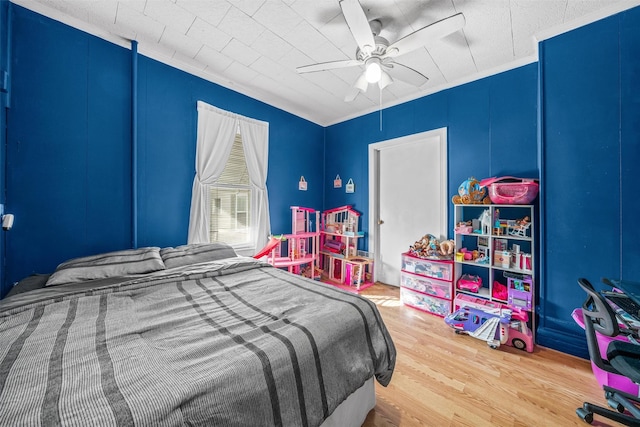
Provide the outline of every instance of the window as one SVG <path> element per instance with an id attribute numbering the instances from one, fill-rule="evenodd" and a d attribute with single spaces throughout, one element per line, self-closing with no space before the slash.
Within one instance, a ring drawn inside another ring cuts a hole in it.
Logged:
<path id="1" fill-rule="evenodd" d="M 196 147 L 196 168 L 192 190 L 187 243 L 192 244 L 224 241 L 233 245 L 238 254 L 250 256 L 267 243 L 270 230 L 268 195 L 266 185 L 268 169 L 269 126 L 267 122 L 251 119 L 218 109 L 201 101 L 197 101 L 198 123 Z"/>
<path id="2" fill-rule="evenodd" d="M 251 192 L 248 173 L 241 135 L 237 132 L 229 158 L 220 177 L 210 188 L 210 207 L 211 211 L 210 228 L 210 242 L 220 241 L 236 246 L 242 246 L 250 243 L 250 230 Z"/>

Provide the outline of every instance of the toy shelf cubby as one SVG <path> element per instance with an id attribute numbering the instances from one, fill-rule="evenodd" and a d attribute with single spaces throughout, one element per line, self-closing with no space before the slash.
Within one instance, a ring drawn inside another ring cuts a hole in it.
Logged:
<path id="1" fill-rule="evenodd" d="M 477 298 L 487 301 L 487 304 L 499 304 L 508 306 L 528 313 L 528 327 L 535 332 L 535 289 L 536 285 L 535 266 L 535 218 L 534 205 L 462 204 L 454 204 L 455 244 L 456 249 L 455 260 L 456 267 L 455 288 L 455 295 L 466 295 L 467 297 L 457 299 L 466 300 Z M 458 283 L 462 275 L 479 276 L 482 280 L 482 286 L 476 291 Z M 454 299 L 454 310 L 460 307 L 458 302 Z"/>

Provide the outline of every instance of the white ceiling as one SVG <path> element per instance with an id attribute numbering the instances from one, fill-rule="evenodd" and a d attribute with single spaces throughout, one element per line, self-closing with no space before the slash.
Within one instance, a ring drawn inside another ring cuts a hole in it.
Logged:
<path id="1" fill-rule="evenodd" d="M 414 68 L 431 79 L 419 89 L 397 80 L 381 92 L 373 85 L 351 103 L 344 102 L 345 95 L 363 70 L 359 66 L 298 75 L 296 67 L 316 63 L 354 58 L 357 46 L 346 25 L 338 0 L 10 0 L 17 4 L 123 46 L 130 47 L 130 40 L 137 40 L 140 53 L 325 126 L 419 97 L 537 60 L 537 41 L 541 40 L 640 4 L 640 0 L 359 0 L 369 19 L 378 19 L 384 24 L 380 35 L 392 42 L 422 27 L 459 12 L 464 14 L 467 23 L 462 30 L 422 48 L 396 58 L 397 62 Z"/>

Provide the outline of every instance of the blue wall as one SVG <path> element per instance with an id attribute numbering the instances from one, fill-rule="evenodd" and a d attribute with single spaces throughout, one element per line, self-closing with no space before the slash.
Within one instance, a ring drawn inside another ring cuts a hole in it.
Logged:
<path id="1" fill-rule="evenodd" d="M 379 130 L 379 114 L 375 113 L 329 127 L 326 135 L 326 152 L 341 154 L 325 158 L 327 177 L 353 178 L 357 186 L 356 194 L 347 194 L 326 184 L 325 207 L 353 204 L 363 215 L 364 230 L 368 225 L 368 175 L 367 164 L 368 144 L 446 126 L 448 130 L 449 156 L 449 195 L 455 194 L 458 185 L 468 176 L 483 177 L 507 175 L 541 177 L 540 215 L 540 237 L 539 326 L 536 340 L 542 345 L 584 357 L 588 356 L 584 333 L 571 318 L 571 312 L 583 302 L 584 296 L 576 283 L 580 276 L 597 283 L 604 276 L 639 281 L 640 232 L 636 224 L 640 201 L 635 195 L 637 176 L 634 169 L 640 160 L 640 8 L 636 8 L 541 42 L 539 62 L 400 105 L 383 111 L 383 131 Z"/>
<path id="2" fill-rule="evenodd" d="M 6 167 L 6 109 L 9 101 L 9 95 L 6 88 L 3 83 L 0 93 L 0 204 L 5 205 L 5 191 L 6 185 L 5 181 Z M 9 73 L 9 34 L 8 17 L 10 8 L 8 2 L 0 2 L 0 79 L 3 79 L 4 72 Z M 0 230 L 0 291 L 2 290 L 2 286 L 5 282 L 5 242 L 6 232 Z M 1 297 L 3 292 L 0 292 Z"/>
<path id="3" fill-rule="evenodd" d="M 270 122 L 270 150 L 268 184 L 271 203 L 272 231 L 278 233 L 290 230 L 290 204 L 322 209 L 350 204 L 363 214 L 363 229 L 368 232 L 368 144 L 443 127 L 448 127 L 450 196 L 465 178 L 511 175 L 541 177 L 540 216 L 540 287 L 538 343 L 576 355 L 587 356 L 583 332 L 569 316 L 584 298 L 575 281 L 581 275 L 595 282 L 602 276 L 640 280 L 637 242 L 640 238 L 635 216 L 640 207 L 634 170 L 640 160 L 640 8 L 636 8 L 542 42 L 538 62 L 383 110 L 381 131 L 377 112 L 324 128 L 247 97 L 149 59 L 139 56 L 138 245 L 181 245 L 186 239 L 195 150 L 196 100 L 201 100 L 233 112 Z M 8 284 L 32 272 L 49 272 L 64 258 L 131 246 L 131 52 L 13 5 L 11 105 L 7 120 L 8 130 L 6 168 L 7 210 L 16 214 L 16 227 L 6 235 L 7 267 L 2 293 L 6 293 Z M 356 193 L 348 194 L 331 186 L 336 175 L 356 182 Z M 297 191 L 297 181 L 302 174 L 308 180 L 308 192 Z"/>
<path id="4" fill-rule="evenodd" d="M 368 233 L 368 144 L 444 127 L 448 128 L 448 187 L 450 196 L 456 195 L 458 186 L 470 176 L 480 178 L 508 175 L 538 177 L 536 116 L 537 112 L 537 67 L 535 63 L 383 110 L 381 131 L 379 113 L 373 113 L 328 127 L 326 131 L 326 160 L 325 207 L 334 207 L 349 204 L 362 213 L 361 228 Z M 344 188 L 334 189 L 330 177 L 341 176 L 343 184 L 352 177 L 356 185 L 356 193 L 346 194 Z M 453 211 L 449 209 L 449 229 L 453 231 Z"/>
<path id="5" fill-rule="evenodd" d="M 637 174 L 634 170 L 640 161 L 640 30 L 640 8 L 635 8 L 541 43 L 542 120 L 543 208 L 542 249 L 544 256 L 540 309 L 541 318 L 538 339 L 541 344 L 579 355 L 586 355 L 583 332 L 570 317 L 572 309 L 581 305 L 585 296 L 576 283 L 577 277 L 585 277 L 597 286 L 601 277 L 619 278 L 640 281 L 640 274 L 637 215 L 640 210 L 640 200 L 637 196 Z"/>
<path id="6" fill-rule="evenodd" d="M 132 247 L 132 136 L 131 51 L 44 17 L 12 4 L 12 107 L 8 110 L 7 187 L 7 209 L 16 215 L 15 227 L 7 235 L 7 268 L 1 294 L 5 294 L 13 282 L 35 272 L 50 272 L 61 262 L 72 257 Z M 290 204 L 322 209 L 323 163 L 308 160 L 324 158 L 324 131 L 322 127 L 273 107 L 139 55 L 138 60 L 138 246 L 172 246 L 186 243 L 191 190 L 194 173 L 197 111 L 195 102 L 202 100 L 223 109 L 270 123 L 270 140 L 268 184 L 271 205 L 272 229 L 277 233 L 290 231 Z M 309 183 L 309 192 L 298 192 L 297 181 L 303 174 Z"/>
<path id="7" fill-rule="evenodd" d="M 322 209 L 322 193 L 318 186 L 323 176 L 322 162 L 309 160 L 323 158 L 324 132 L 322 127 L 247 97 L 145 57 L 140 57 L 139 70 L 140 87 L 139 92 L 139 213 L 139 246 L 170 246 L 186 243 L 191 193 L 194 174 L 197 115 L 195 107 L 197 100 L 252 118 L 270 122 L 269 170 L 267 184 L 270 200 L 271 225 L 273 233 L 288 233 L 291 229 L 291 206 L 296 205 Z M 308 182 L 308 192 L 298 191 L 298 180 L 303 175 Z"/>

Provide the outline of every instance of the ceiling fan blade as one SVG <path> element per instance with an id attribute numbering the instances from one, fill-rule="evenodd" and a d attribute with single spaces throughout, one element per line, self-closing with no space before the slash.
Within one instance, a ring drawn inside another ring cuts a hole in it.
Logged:
<path id="1" fill-rule="evenodd" d="M 386 49 L 386 54 L 390 56 L 395 56 L 402 55 L 416 49 L 427 45 L 432 42 L 455 32 L 463 28 L 465 24 L 465 18 L 461 12 L 424 27 L 406 36 L 392 44 Z"/>
<path id="2" fill-rule="evenodd" d="M 401 64 L 397 63 L 387 64 L 385 71 L 397 79 L 405 82 L 417 87 L 421 86 L 426 83 L 429 79 L 421 73 L 411 68 Z"/>
<path id="3" fill-rule="evenodd" d="M 354 100 L 360 92 L 366 92 L 369 84 L 366 79 L 366 73 L 362 73 L 347 94 L 344 99 L 345 102 L 350 102 Z"/>
<path id="4" fill-rule="evenodd" d="M 305 66 L 297 67 L 296 69 L 298 73 L 305 73 L 312 72 L 329 70 L 333 69 L 349 67 L 363 64 L 362 62 L 354 59 L 355 60 L 343 60 L 320 63 Z"/>
<path id="5" fill-rule="evenodd" d="M 340 0 L 340 4 L 344 17 L 351 32 L 360 49 L 368 55 L 375 47 L 375 41 L 367 18 L 358 0 Z"/>

